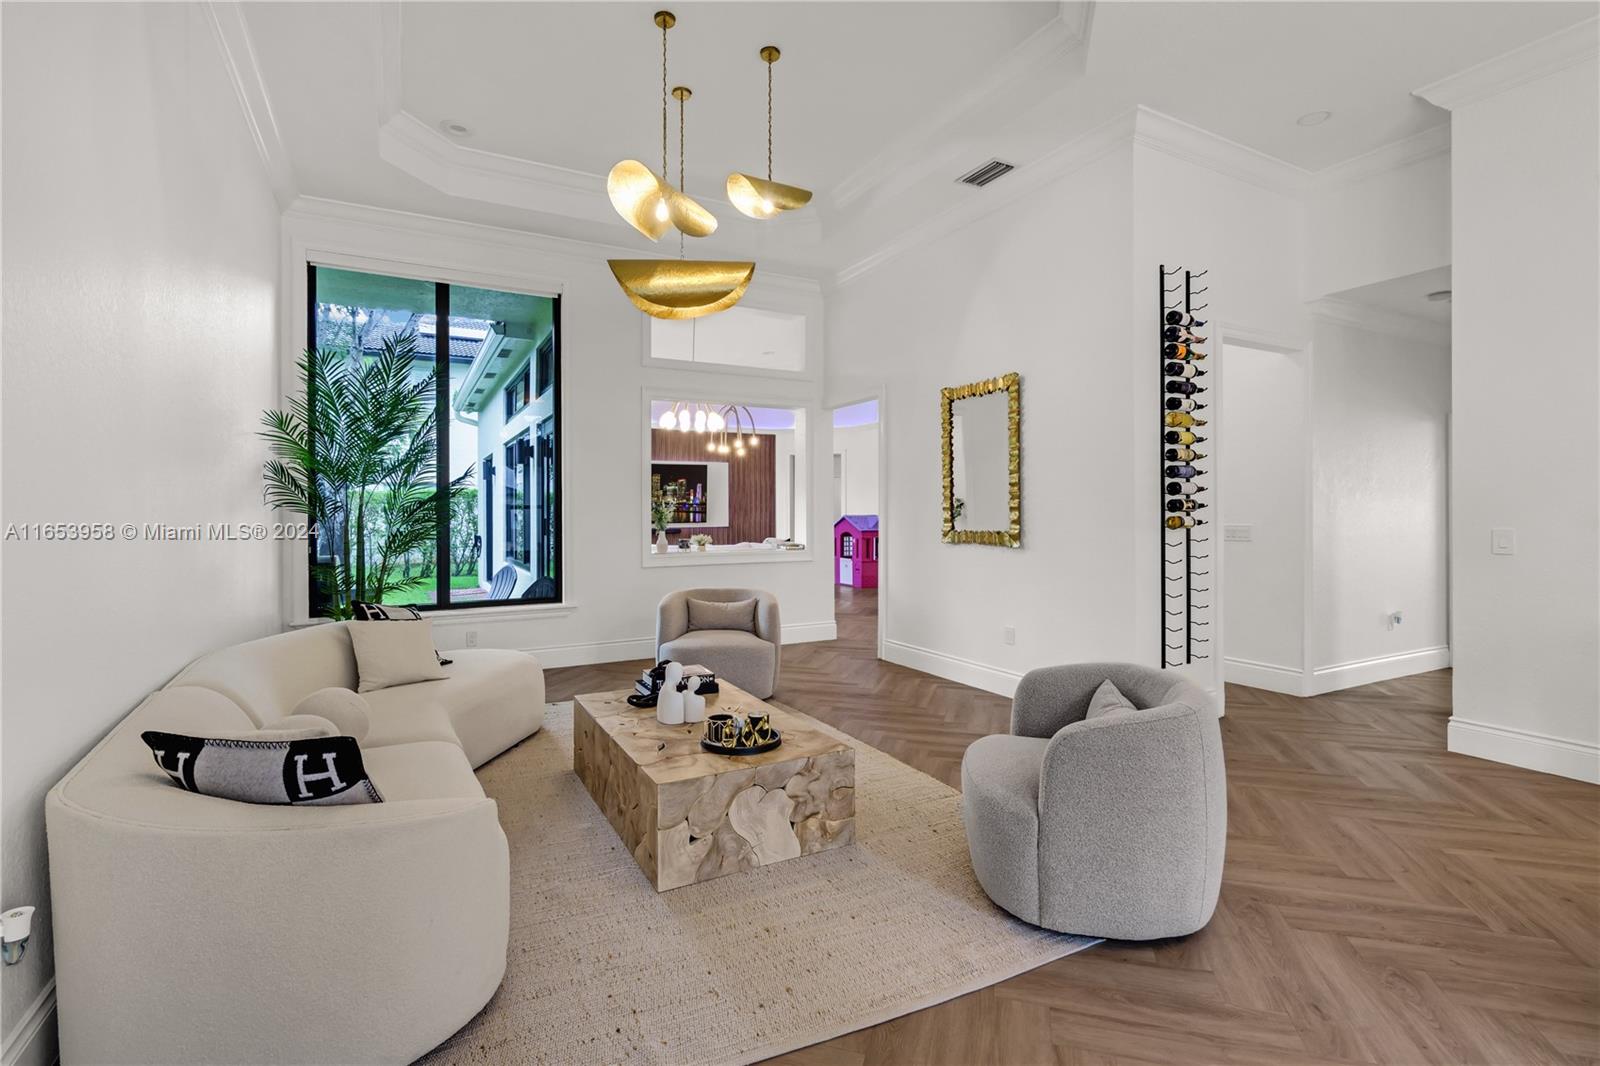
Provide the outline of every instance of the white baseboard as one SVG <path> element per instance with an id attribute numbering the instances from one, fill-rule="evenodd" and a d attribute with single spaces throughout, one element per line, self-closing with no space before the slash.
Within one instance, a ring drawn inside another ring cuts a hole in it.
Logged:
<path id="1" fill-rule="evenodd" d="M 837 625 L 832 620 L 823 622 L 782 624 L 782 644 L 792 644 L 835 640 L 837 636 Z"/>
<path id="2" fill-rule="evenodd" d="M 53 1066 L 59 1059 L 59 1037 L 57 1028 L 56 993 L 55 981 L 52 977 L 15 1027 L 0 1053 L 0 1063 L 4 1066 Z"/>
<path id="3" fill-rule="evenodd" d="M 1439 646 L 1319 667 L 1313 670 L 1307 695 L 1315 695 L 1441 669 L 1450 666 L 1450 649 L 1446 646 Z"/>
<path id="4" fill-rule="evenodd" d="M 635 659 L 652 659 L 656 649 L 653 636 L 618 640 L 577 643 L 520 649 L 535 656 L 546 669 L 624 661 Z"/>
<path id="5" fill-rule="evenodd" d="M 1022 674 L 975 661 L 885 638 L 883 642 L 883 657 L 890 662 L 1007 697 L 1013 696 Z"/>
<path id="6" fill-rule="evenodd" d="M 520 649 L 537 657 L 543 667 L 549 669 L 653 658 L 656 648 L 654 636 L 605 641 L 574 643 Z M 782 638 L 783 644 L 791 644 L 832 640 L 836 638 L 836 623 L 831 621 L 783 625 Z"/>
<path id="7" fill-rule="evenodd" d="M 1259 689 L 1297 696 L 1306 695 L 1307 683 L 1303 670 L 1264 662 L 1230 657 L 1224 657 L 1224 677 L 1226 682 Z"/>
<path id="8" fill-rule="evenodd" d="M 1452 716 L 1448 723 L 1447 750 L 1451 752 L 1566 777 L 1600 785 L 1600 745 Z"/>

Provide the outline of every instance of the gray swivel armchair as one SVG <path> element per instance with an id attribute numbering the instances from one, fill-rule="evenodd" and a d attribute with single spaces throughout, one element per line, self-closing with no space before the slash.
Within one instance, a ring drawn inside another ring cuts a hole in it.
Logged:
<path id="1" fill-rule="evenodd" d="M 1200 689 L 1163 671 L 1131 664 L 1094 663 L 1036 669 L 1023 677 L 1014 697 L 1010 735 L 985 736 L 969 746 L 962 761 L 962 809 L 973 866 L 980 884 L 995 903 L 1024 921 L 1060 932 L 1136 941 L 1190 934 L 1207 924 L 1218 901 L 1226 835 L 1226 791 L 1219 725 L 1211 701 Z M 1093 695 L 1109 679 L 1133 706 L 1085 719 Z"/>
<path id="2" fill-rule="evenodd" d="M 755 588 L 687 589 L 667 594 L 659 604 L 656 636 L 657 660 L 670 659 L 686 665 L 702 665 L 759 699 L 769 698 L 776 688 L 781 656 L 781 626 L 777 600 L 772 594 Z"/>

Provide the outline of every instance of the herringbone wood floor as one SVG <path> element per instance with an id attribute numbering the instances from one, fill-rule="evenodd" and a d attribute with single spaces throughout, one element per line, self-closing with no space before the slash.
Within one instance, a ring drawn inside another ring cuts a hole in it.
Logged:
<path id="1" fill-rule="evenodd" d="M 786 1056 L 788 1066 L 876 1064 L 1000 1064 L 1227 1063 L 1231 1064 L 1382 1063 L 1600 1064 L 1600 788 L 1444 752 L 1451 674 L 1443 671 L 1304 700 L 1230 684 L 1223 730 L 1229 779 L 1229 842 L 1220 905 L 1209 927 L 1190 937 L 1153 943 L 1108 943 L 957 1000 Z M 957 787 L 961 754 L 973 738 L 1008 727 L 1009 701 L 875 659 L 875 592 L 840 589 L 838 641 L 786 647 L 779 698 Z M 546 677 L 551 699 L 627 684 L 644 663 L 551 670 Z"/>

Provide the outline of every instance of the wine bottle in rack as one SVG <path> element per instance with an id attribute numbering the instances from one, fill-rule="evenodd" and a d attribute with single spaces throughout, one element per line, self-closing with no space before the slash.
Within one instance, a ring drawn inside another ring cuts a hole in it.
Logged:
<path id="1" fill-rule="evenodd" d="M 1168 412 L 1191 412 L 1204 409 L 1208 406 L 1193 399 L 1172 395 L 1166 397 L 1164 406 Z"/>
<path id="2" fill-rule="evenodd" d="M 1171 499 L 1166 501 L 1165 506 L 1166 512 L 1177 513 L 1189 513 L 1204 508 L 1205 504 L 1189 499 Z"/>
<path id="3" fill-rule="evenodd" d="M 1186 515 L 1168 515 L 1165 519 L 1164 523 L 1167 529 L 1177 529 L 1190 528 L 1205 524 L 1205 521 Z"/>
<path id="4" fill-rule="evenodd" d="M 1191 313 L 1177 310 L 1168 310 L 1165 315 L 1165 324 L 1170 325 L 1182 326 L 1192 328 L 1204 326 L 1205 322 L 1198 319 Z"/>
<path id="5" fill-rule="evenodd" d="M 1166 376 L 1188 379 L 1206 375 L 1206 371 L 1189 362 L 1171 361 L 1164 364 L 1163 371 Z"/>
<path id="6" fill-rule="evenodd" d="M 1163 438 L 1166 444 L 1188 446 L 1203 441 L 1207 438 L 1199 437 L 1187 430 L 1176 429 L 1166 431 Z"/>
<path id="7" fill-rule="evenodd" d="M 1163 455 L 1168 462 L 1180 462 L 1191 463 L 1205 458 L 1204 454 L 1187 447 L 1168 447 Z"/>
<path id="8" fill-rule="evenodd" d="M 1163 331 L 1162 336 L 1165 341 L 1182 343 L 1190 346 L 1205 343 L 1207 338 L 1195 334 L 1190 331 L 1178 326 L 1166 326 Z"/>
<path id="9" fill-rule="evenodd" d="M 1197 393 L 1206 391 L 1205 387 L 1189 380 L 1178 379 L 1165 382 L 1164 391 L 1170 394 L 1193 395 Z"/>
<path id="10" fill-rule="evenodd" d="M 1186 428 L 1196 426 L 1202 426 L 1207 424 L 1205 420 L 1196 418 L 1187 412 L 1166 412 L 1164 418 L 1165 426 L 1172 428 Z"/>
<path id="11" fill-rule="evenodd" d="M 1202 476 L 1204 472 L 1189 464 L 1173 464 L 1165 467 L 1165 475 L 1169 478 L 1181 480 L 1187 480 Z"/>
<path id="12" fill-rule="evenodd" d="M 1166 483 L 1165 489 L 1166 495 L 1179 496 L 1184 496 L 1197 494 L 1206 491 L 1205 487 L 1193 481 L 1186 480 L 1184 481 L 1170 481 Z"/>

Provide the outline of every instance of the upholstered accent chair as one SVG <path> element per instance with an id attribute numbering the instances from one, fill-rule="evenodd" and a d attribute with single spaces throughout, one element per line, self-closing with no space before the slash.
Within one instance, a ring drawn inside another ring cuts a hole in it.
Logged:
<path id="1" fill-rule="evenodd" d="M 702 665 L 754 696 L 763 699 L 770 697 L 776 688 L 781 658 L 781 628 L 778 602 L 772 594 L 758 589 L 734 588 L 685 589 L 668 594 L 659 604 L 656 636 L 657 660 L 670 659 L 684 664 Z M 743 605 L 745 601 L 753 601 L 748 618 L 732 605 Z M 709 622 L 719 628 L 707 628 Z"/>
<path id="2" fill-rule="evenodd" d="M 1023 676 L 1014 697 L 1010 735 L 985 736 L 968 747 L 962 762 L 962 809 L 973 866 L 980 884 L 995 903 L 1024 921 L 1060 932 L 1136 941 L 1191 934 L 1209 922 L 1218 901 L 1226 835 L 1226 788 L 1219 726 L 1213 705 L 1204 692 L 1166 672 L 1132 664 L 1090 663 L 1037 669 Z M 1131 705 L 1086 719 L 1097 690 L 1108 679 Z"/>

